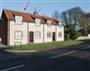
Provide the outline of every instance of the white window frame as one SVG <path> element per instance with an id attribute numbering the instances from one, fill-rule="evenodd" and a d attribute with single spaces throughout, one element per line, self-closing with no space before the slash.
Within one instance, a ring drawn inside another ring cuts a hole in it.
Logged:
<path id="1" fill-rule="evenodd" d="M 50 27 L 51 27 L 51 21 L 49 20 L 47 20 L 47 26 Z"/>
<path id="2" fill-rule="evenodd" d="M 21 31 L 15 31 L 15 40 L 22 40 L 23 38 L 23 32 Z"/>
<path id="3" fill-rule="evenodd" d="M 35 34 L 35 38 L 37 39 L 41 39 L 41 32 L 40 31 L 36 31 Z"/>
<path id="4" fill-rule="evenodd" d="M 18 25 L 22 25 L 23 24 L 22 20 L 23 22 L 23 17 L 21 16 L 15 16 L 15 24 Z"/>
<path id="5" fill-rule="evenodd" d="M 58 22 L 59 26 L 62 26 L 62 23 L 60 22 Z"/>
<path id="6" fill-rule="evenodd" d="M 35 18 L 35 20 L 36 26 L 40 26 L 41 24 L 41 20 L 37 18 Z"/>

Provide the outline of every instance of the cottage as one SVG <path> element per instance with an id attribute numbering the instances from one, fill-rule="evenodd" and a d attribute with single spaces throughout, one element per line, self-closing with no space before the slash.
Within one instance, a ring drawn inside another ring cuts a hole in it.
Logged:
<path id="1" fill-rule="evenodd" d="M 25 44 L 34 43 L 45 43 L 55 41 L 64 41 L 64 28 L 61 24 L 60 26 L 61 23 L 56 20 L 56 19 L 45 16 L 43 16 L 33 13 L 35 14 L 28 14 L 30 13 L 16 11 L 4 9 L 2 13 L 1 19 L 2 17 L 3 21 L 3 24 L 1 25 L 2 29 L 1 27 L 2 31 L 1 32 L 2 43 L 9 46 Z"/>

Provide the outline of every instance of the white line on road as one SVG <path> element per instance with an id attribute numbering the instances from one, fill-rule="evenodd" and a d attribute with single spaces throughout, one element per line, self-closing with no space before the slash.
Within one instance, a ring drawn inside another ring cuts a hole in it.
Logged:
<path id="1" fill-rule="evenodd" d="M 7 71 L 20 68 L 24 66 L 25 65 L 19 65 L 17 66 L 11 67 L 6 69 L 0 70 L 1 71 Z"/>
<path id="2" fill-rule="evenodd" d="M 71 54 L 76 52 L 76 50 L 75 50 L 65 53 L 58 55 L 50 57 L 50 59 L 54 59 L 59 57 Z"/>

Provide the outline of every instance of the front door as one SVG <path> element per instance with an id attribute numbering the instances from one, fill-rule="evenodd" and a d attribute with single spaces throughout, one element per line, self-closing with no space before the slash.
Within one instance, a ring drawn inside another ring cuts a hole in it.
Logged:
<path id="1" fill-rule="evenodd" d="M 55 41 L 55 32 L 53 32 L 52 35 L 52 40 Z"/>
<path id="2" fill-rule="evenodd" d="M 34 33 L 32 31 L 29 33 L 29 38 L 30 36 L 29 41 L 30 42 L 34 42 Z"/>

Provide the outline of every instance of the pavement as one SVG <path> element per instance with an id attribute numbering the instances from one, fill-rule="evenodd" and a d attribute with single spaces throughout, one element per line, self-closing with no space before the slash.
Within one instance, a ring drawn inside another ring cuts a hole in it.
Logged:
<path id="1" fill-rule="evenodd" d="M 0 71 L 90 71 L 90 43 L 87 43 L 79 45 L 66 48 L 61 48 L 49 50 L 45 50 L 38 52 L 23 52 L 17 53 L 17 52 L 15 53 L 9 52 L 2 50 L 0 50 Z"/>
<path id="2" fill-rule="evenodd" d="M 4 50 L 7 52 L 18 53 L 20 53 L 25 52 L 23 53 L 32 52 L 39 52 L 39 50 Z"/>

